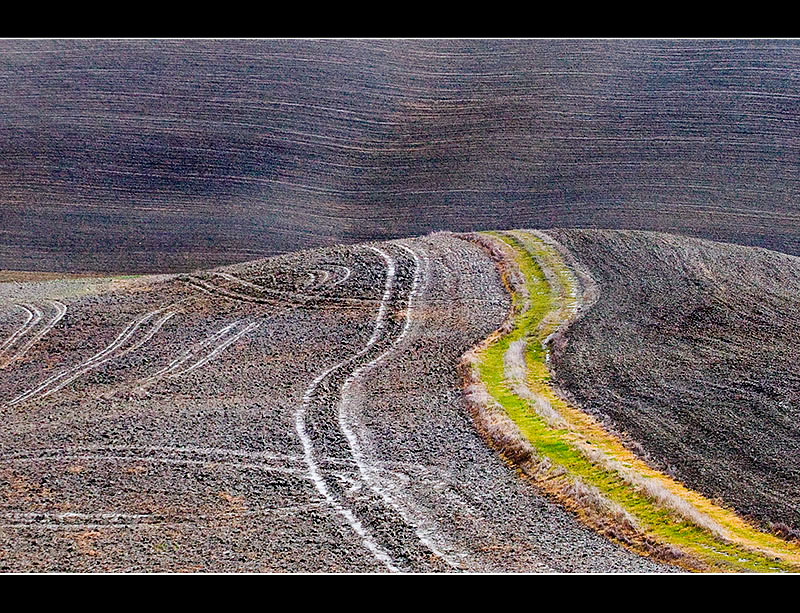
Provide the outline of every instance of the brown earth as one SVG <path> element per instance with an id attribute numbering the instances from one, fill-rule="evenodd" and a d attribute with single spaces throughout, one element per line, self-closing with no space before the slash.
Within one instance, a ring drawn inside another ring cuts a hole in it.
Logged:
<path id="1" fill-rule="evenodd" d="M 632 446 L 690 486 L 783 535 L 798 537 L 800 526 L 800 359 L 800 258 L 761 249 L 648 232 L 616 231 L 551 230 L 547 232 L 558 241 L 590 272 L 599 287 L 598 301 L 567 331 L 566 342 L 555 349 L 553 359 L 557 383 L 585 408 L 628 436 Z"/>

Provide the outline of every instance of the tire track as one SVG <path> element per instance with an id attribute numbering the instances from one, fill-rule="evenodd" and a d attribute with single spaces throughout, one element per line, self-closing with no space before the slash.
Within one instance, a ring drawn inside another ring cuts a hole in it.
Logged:
<path id="1" fill-rule="evenodd" d="M 384 471 L 372 465 L 365 454 L 357 430 L 364 429 L 355 414 L 357 399 L 348 396 L 354 384 L 391 355 L 396 352 L 408 334 L 411 327 L 411 319 L 412 303 L 419 299 L 420 287 L 427 287 L 430 264 L 424 254 L 421 259 L 416 252 L 404 243 L 396 244 L 411 256 L 414 262 L 414 270 L 411 288 L 409 292 L 403 327 L 400 333 L 386 350 L 376 357 L 355 369 L 347 378 L 342 386 L 338 414 L 340 428 L 345 435 L 352 451 L 352 455 L 364 483 L 388 505 L 396 511 L 409 526 L 413 527 L 421 543 L 436 555 L 442 559 L 453 569 L 461 569 L 462 565 L 456 556 L 444 553 L 442 545 L 436 544 L 437 536 L 435 526 L 421 517 L 417 511 L 394 494 L 390 483 L 381 479 L 381 475 Z M 424 279 L 422 283 L 420 277 Z"/>
<path id="2" fill-rule="evenodd" d="M 199 522 L 219 521 L 221 519 L 250 517 L 251 518 L 273 516 L 279 514 L 295 514 L 317 509 L 325 503 L 321 501 L 308 503 L 262 508 L 255 510 L 208 514 L 195 514 L 168 517 L 169 521 L 164 521 L 167 517 L 157 514 L 126 513 L 120 512 L 96 512 L 92 513 L 74 512 L 53 513 L 49 512 L 11 512 L 0 514 L 0 528 L 68 530 L 121 529 L 153 528 L 158 529 L 175 529 L 187 525 L 195 525 Z M 85 523 L 75 523 L 82 519 Z"/>
<path id="3" fill-rule="evenodd" d="M 155 373 L 135 384 L 135 391 L 143 391 L 151 384 L 165 377 L 176 378 L 193 371 L 200 367 L 218 355 L 231 344 L 249 332 L 260 327 L 261 323 L 252 322 L 237 332 L 230 334 L 236 327 L 244 323 L 244 320 L 239 320 L 225 326 L 193 347 L 186 350 L 166 366 Z M 211 349 L 204 356 L 200 357 L 201 352 L 211 345 Z M 179 369 L 192 360 L 196 361 L 184 369 Z"/>
<path id="4" fill-rule="evenodd" d="M 392 333 L 400 325 L 388 317 L 392 303 L 398 311 L 402 291 L 397 282 L 397 262 L 388 252 L 376 247 L 369 247 L 384 260 L 386 272 L 384 291 L 378 310 L 372 336 L 358 352 L 330 367 L 318 375 L 307 389 L 302 404 L 295 413 L 296 430 L 301 440 L 308 469 L 318 490 L 338 513 L 344 517 L 374 557 L 392 572 L 411 569 L 418 565 L 432 564 L 430 557 L 431 552 L 455 568 L 458 564 L 441 553 L 424 529 L 416 526 L 414 519 L 380 482 L 385 469 L 371 466 L 366 460 L 358 440 L 343 412 L 345 408 L 342 398 L 354 380 L 365 370 L 384 358 L 405 336 L 410 326 L 410 317 L 406 318 L 400 330 Z M 355 464 L 354 488 L 360 489 L 359 484 L 366 484 L 369 491 L 362 500 L 350 500 L 352 491 L 341 491 L 321 473 L 317 457 L 322 451 L 343 453 Z M 414 265 L 414 272 L 407 295 L 408 301 L 417 289 L 422 266 L 415 252 L 398 243 L 399 248 L 411 255 Z M 390 345 L 370 360 L 369 356 L 386 343 Z M 309 433 L 309 423 L 314 430 Z"/>
<path id="5" fill-rule="evenodd" d="M 151 455 L 135 455 L 127 454 L 111 455 L 99 453 L 78 453 L 64 453 L 41 456 L 5 458 L 0 458 L 0 463 L 13 464 L 30 464 L 35 463 L 58 462 L 90 461 L 95 462 L 133 462 L 187 466 L 205 466 L 210 464 L 241 469 L 249 469 L 270 472 L 278 472 L 294 475 L 300 478 L 308 478 L 306 471 L 301 466 L 295 467 L 278 466 L 256 461 L 247 462 L 243 461 L 237 462 L 228 460 L 222 461 L 208 458 L 198 459 L 187 457 L 162 457 Z"/>
<path id="6" fill-rule="evenodd" d="M 138 383 L 135 388 L 136 391 L 144 391 L 148 385 L 166 376 L 174 379 L 196 370 L 218 355 L 234 342 L 246 334 L 260 327 L 278 315 L 273 315 L 258 322 L 252 322 L 243 329 L 231 335 L 228 334 L 244 320 L 240 320 L 226 326 L 202 341 L 193 348 L 185 351 L 165 367 Z M 238 300 L 275 306 L 275 302 L 269 302 L 247 295 L 220 288 L 191 275 L 189 283 L 207 294 L 217 293 Z M 346 270 L 341 278 L 326 286 L 322 284 L 315 287 L 320 291 L 313 295 L 296 294 L 304 299 L 298 302 L 289 302 L 289 309 L 299 308 L 306 305 L 313 300 L 323 297 L 324 293 L 347 280 L 353 272 L 348 266 L 333 265 L 333 267 Z M 217 272 L 213 274 L 232 282 L 261 291 L 277 291 L 243 279 L 229 273 Z M 197 357 L 200 351 L 216 342 L 220 341 L 204 356 L 183 370 L 178 370 L 187 362 Z M 194 286 L 195 281 L 203 286 Z M 281 305 L 286 305 L 285 300 Z"/>
<path id="7" fill-rule="evenodd" d="M 214 447 L 147 445 L 91 445 L 75 447 L 58 447 L 31 449 L 0 456 L 0 463 L 27 462 L 65 461 L 81 458 L 136 459 L 178 456 L 190 458 L 208 458 L 204 463 L 227 464 L 244 466 L 255 465 L 272 466 L 267 462 L 274 462 L 286 467 L 296 469 L 307 477 L 305 457 L 301 455 Z M 442 476 L 434 468 L 420 463 L 396 462 L 384 462 L 376 470 L 403 480 L 410 480 L 410 473 L 430 483 L 442 483 Z M 318 461 L 324 470 L 333 473 L 338 470 L 355 467 L 354 461 L 346 459 L 325 456 Z M 229 458 L 249 460 L 250 462 L 231 462 Z"/>
<path id="8" fill-rule="evenodd" d="M 196 356 L 204 347 L 215 342 L 222 336 L 231 330 L 239 322 L 235 322 L 226 326 L 197 344 L 192 348 L 186 350 L 166 366 L 150 376 L 140 381 L 137 390 L 143 390 L 146 386 L 160 378 L 162 376 L 178 368 L 186 362 Z"/>
<path id="9" fill-rule="evenodd" d="M 373 332 L 366 344 L 358 353 L 343 360 L 326 369 L 315 378 L 304 394 L 302 403 L 295 413 L 295 428 L 303 447 L 305 460 L 309 474 L 317 490 L 336 511 L 343 516 L 351 527 L 361 539 L 363 544 L 372 554 L 376 560 L 384 564 L 389 571 L 396 572 L 400 570 L 385 551 L 376 543 L 352 510 L 345 507 L 335 494 L 333 489 L 323 476 L 318 461 L 315 456 L 314 443 L 307 430 L 306 418 L 314 398 L 323 381 L 333 373 L 343 368 L 367 353 L 378 340 L 385 325 L 387 305 L 393 291 L 395 274 L 395 264 L 391 256 L 371 245 L 370 248 L 383 258 L 386 263 L 386 278 L 383 295 L 379 307 Z"/>
<path id="10" fill-rule="evenodd" d="M 16 342 L 38 323 L 41 319 L 43 314 L 36 306 L 31 304 L 25 305 L 18 304 L 17 306 L 27 312 L 28 315 L 25 322 L 8 338 L 4 342 L 0 348 L 0 359 L 10 349 L 16 344 Z"/>
<path id="11" fill-rule="evenodd" d="M 252 322 L 243 329 L 230 336 L 218 345 L 208 354 L 184 370 L 170 375 L 170 378 L 176 378 L 190 373 L 197 369 L 215 357 L 233 343 L 246 334 L 260 327 L 260 323 Z"/>
<path id="12" fill-rule="evenodd" d="M 230 282 L 254 289 L 263 294 L 274 294 L 274 297 L 261 297 L 243 293 L 229 288 L 221 287 L 195 275 L 187 275 L 182 281 L 197 289 L 206 293 L 218 294 L 233 300 L 273 306 L 284 304 L 294 307 L 306 306 L 312 300 L 322 299 L 319 290 L 332 289 L 345 282 L 351 277 L 352 271 L 348 266 L 336 266 L 344 271 L 344 275 L 328 284 L 329 275 L 323 283 L 314 284 L 313 274 L 311 282 L 307 286 L 319 291 L 315 294 L 310 294 L 299 291 L 288 291 L 272 288 L 247 281 L 229 273 L 217 272 L 211 273 Z M 327 296 L 324 301 L 340 307 L 348 306 L 357 308 L 376 301 L 364 298 L 354 298 L 342 296 Z"/>
<path id="13" fill-rule="evenodd" d="M 181 279 L 186 283 L 195 288 L 207 293 L 214 295 L 219 295 L 233 300 L 273 306 L 281 303 L 279 298 L 266 299 L 229 290 L 207 282 L 199 277 L 190 275 L 185 279 Z M 283 303 L 294 304 L 291 300 L 284 300 Z"/>
<path id="14" fill-rule="evenodd" d="M 30 450 L 0 458 L 0 466 L 13 466 L 37 464 L 62 464 L 80 462 L 114 464 L 130 463 L 180 467 L 223 468 L 244 471 L 254 471 L 275 474 L 302 480 L 314 480 L 308 471 L 303 457 L 289 454 L 281 454 L 221 448 L 119 445 L 61 448 L 49 448 Z M 356 490 L 357 486 L 346 472 L 351 465 L 336 458 L 323 458 L 320 462 L 319 470 L 327 479 L 337 481 L 339 487 Z M 11 512 L 20 515 L 46 515 L 53 513 L 46 511 L 28 512 L 22 510 Z M 325 502 L 322 498 L 312 497 L 314 506 Z"/>
<path id="15" fill-rule="evenodd" d="M 27 327 L 29 323 L 33 318 L 33 312 L 26 307 L 22 305 L 17 304 L 15 306 L 23 310 L 27 313 L 27 317 L 25 322 L 23 323 L 21 327 L 14 331 L 0 346 L 0 354 L 3 353 L 7 346 L 14 342 L 18 335 L 22 333 Z"/>
<path id="16" fill-rule="evenodd" d="M 95 369 L 111 360 L 122 357 L 144 345 L 160 330 L 162 326 L 178 312 L 177 305 L 171 305 L 150 312 L 129 323 L 117 337 L 108 346 L 77 366 L 50 377 L 36 387 L 24 392 L 11 400 L 6 404 L 13 406 L 38 396 L 44 398 L 61 389 L 84 374 Z M 162 315 L 152 323 L 149 329 L 139 340 L 127 347 L 123 348 L 131 339 L 135 338 L 136 331 L 160 314 Z"/>
<path id="17" fill-rule="evenodd" d="M 5 369 L 14 362 L 19 360 L 26 354 L 29 349 L 43 338 L 65 315 L 68 307 L 59 301 L 54 300 L 50 302 L 53 305 L 55 312 L 53 316 L 43 328 L 38 332 L 21 347 L 16 354 L 9 358 L 5 358 L 0 365 L 0 369 Z M 28 330 L 32 330 L 38 321 L 31 324 Z M 15 344 L 13 342 L 6 347 L 9 349 Z M 41 318 L 41 311 L 40 314 L 39 321 Z M 23 334 L 18 339 L 25 335 Z"/>

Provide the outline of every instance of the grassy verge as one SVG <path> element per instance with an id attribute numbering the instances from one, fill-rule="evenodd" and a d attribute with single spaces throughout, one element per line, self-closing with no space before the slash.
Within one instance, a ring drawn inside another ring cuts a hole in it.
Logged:
<path id="1" fill-rule="evenodd" d="M 758 530 L 731 511 L 714 503 L 646 464 L 589 415 L 570 405 L 551 388 L 545 339 L 570 319 L 580 298 L 575 278 L 553 247 L 534 234 L 523 232 L 491 233 L 494 241 L 501 241 L 505 249 L 504 277 L 514 276 L 515 282 L 509 283 L 513 302 L 512 322 L 476 350 L 473 367 L 492 402 L 501 407 L 533 450 L 534 459 L 517 454 L 511 461 L 537 484 L 577 514 L 587 524 L 640 553 L 664 559 L 693 570 L 767 572 L 800 570 L 800 547 Z M 524 381 L 509 379 L 509 349 L 524 342 Z"/>

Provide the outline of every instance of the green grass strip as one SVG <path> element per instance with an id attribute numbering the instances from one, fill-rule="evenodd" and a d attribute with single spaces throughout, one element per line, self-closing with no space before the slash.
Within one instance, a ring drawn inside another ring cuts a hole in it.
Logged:
<path id="1" fill-rule="evenodd" d="M 546 384 L 549 378 L 546 363 L 546 351 L 541 342 L 561 323 L 556 321 L 541 323 L 552 309 L 569 307 L 570 292 L 574 293 L 574 278 L 553 248 L 531 233 L 486 233 L 512 247 L 516 263 L 523 275 L 529 295 L 527 307 L 522 313 L 523 298 L 515 293 L 511 298 L 515 309 L 514 327 L 509 333 L 497 339 L 479 355 L 478 372 L 490 395 L 499 403 L 540 455 L 569 474 L 595 487 L 608 499 L 617 504 L 634 517 L 641 529 L 651 538 L 678 548 L 718 570 L 754 572 L 797 571 L 797 567 L 775 557 L 720 538 L 709 530 L 700 527 L 641 493 L 615 471 L 591 462 L 576 445 L 574 433 L 567 429 L 554 429 L 547 424 L 527 401 L 514 393 L 504 374 L 504 355 L 512 342 L 525 338 L 527 343 L 525 358 L 531 384 Z M 537 262 L 537 258 L 545 258 L 560 287 L 551 287 L 544 272 Z"/>

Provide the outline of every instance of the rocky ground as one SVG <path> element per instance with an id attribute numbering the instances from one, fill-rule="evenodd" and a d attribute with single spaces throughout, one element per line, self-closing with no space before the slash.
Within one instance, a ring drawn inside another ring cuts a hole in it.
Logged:
<path id="1" fill-rule="evenodd" d="M 510 304 L 493 264 L 477 246 L 447 233 L 422 238 L 309 251 L 209 271 L 174 276 L 102 281 L 86 279 L 0 284 L 0 569 L 16 571 L 458 571 L 570 571 L 645 572 L 668 570 L 610 543 L 543 498 L 484 445 L 462 404 L 457 358 L 502 323 Z"/>
<path id="2" fill-rule="evenodd" d="M 761 249 L 646 232 L 555 230 L 549 232 L 589 271 L 599 287 L 597 302 L 567 331 L 566 344 L 552 354 L 558 384 L 588 410 L 619 431 L 643 454 L 690 486 L 785 536 L 798 536 L 800 527 L 800 372 L 798 364 L 800 293 L 800 259 Z"/>

